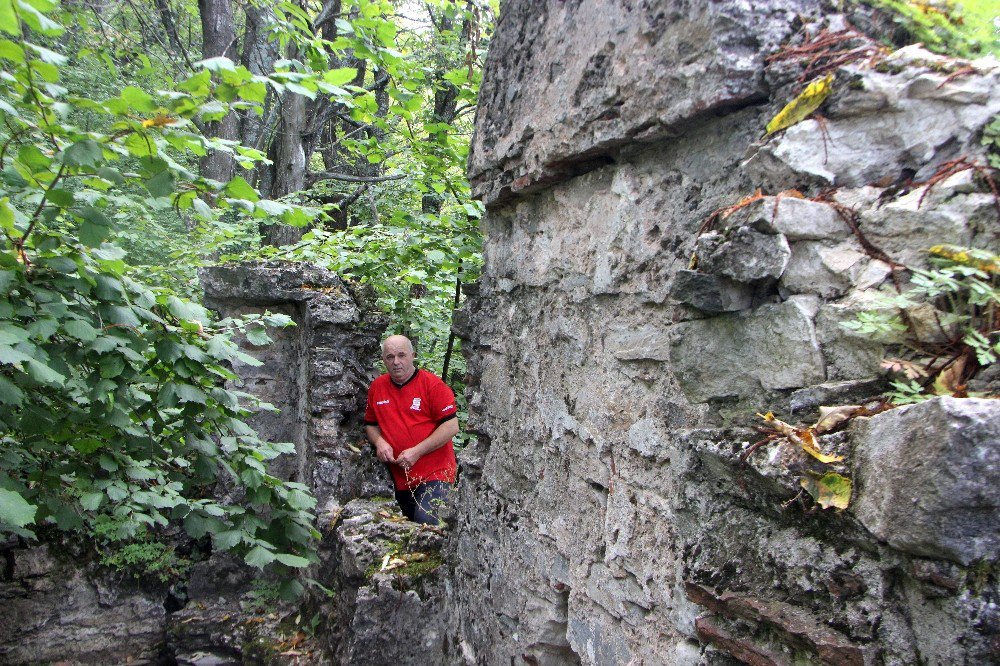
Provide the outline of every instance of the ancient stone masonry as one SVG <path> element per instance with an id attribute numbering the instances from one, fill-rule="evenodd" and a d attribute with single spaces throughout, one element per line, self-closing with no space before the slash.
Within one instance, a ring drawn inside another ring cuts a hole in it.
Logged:
<path id="1" fill-rule="evenodd" d="M 856 420 L 825 443 L 846 459 L 829 467 L 854 478 L 854 498 L 843 513 L 796 500 L 800 475 L 824 466 L 788 444 L 765 446 L 742 470 L 738 456 L 759 436 L 755 412 L 772 411 L 787 422 L 812 423 L 820 406 L 862 402 L 885 389 L 882 346 L 839 325 L 870 304 L 875 288 L 891 284 L 892 262 L 923 268 L 928 247 L 944 242 L 1000 251 L 1000 226 L 993 196 L 972 170 L 927 184 L 943 165 L 962 156 L 982 163 L 981 130 L 1000 110 L 1000 69 L 994 59 L 960 64 L 914 47 L 838 68 L 822 115 L 765 138 L 766 122 L 804 87 L 801 64 L 766 60 L 789 41 L 873 23 L 868 16 L 842 16 L 817 2 L 544 1 L 505 1 L 485 74 L 470 167 L 474 188 L 487 204 L 484 273 L 458 323 L 471 373 L 469 426 L 479 437 L 460 457 L 463 478 L 448 558 L 451 564 L 449 660 L 455 663 L 603 664 L 986 663 L 1000 659 L 996 527 L 1000 522 L 1000 402 L 946 397 Z"/>

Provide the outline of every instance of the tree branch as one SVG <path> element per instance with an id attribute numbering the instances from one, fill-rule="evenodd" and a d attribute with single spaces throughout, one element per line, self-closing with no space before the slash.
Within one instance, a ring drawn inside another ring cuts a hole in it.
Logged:
<path id="1" fill-rule="evenodd" d="M 399 174 L 383 176 L 359 176 L 329 171 L 312 173 L 307 176 L 307 181 L 311 184 L 324 180 L 335 180 L 344 182 L 365 183 L 374 183 L 388 181 L 400 180 L 406 178 L 406 174 Z"/>

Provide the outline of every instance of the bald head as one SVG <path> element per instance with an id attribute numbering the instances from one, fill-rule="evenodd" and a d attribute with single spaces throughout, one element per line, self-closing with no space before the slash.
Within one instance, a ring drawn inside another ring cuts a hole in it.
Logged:
<path id="1" fill-rule="evenodd" d="M 382 344 L 382 351 L 385 352 L 388 346 L 396 347 L 403 344 L 411 353 L 414 353 L 414 349 L 411 341 L 406 336 L 400 335 L 392 335 L 384 340 Z"/>
<path id="2" fill-rule="evenodd" d="M 396 384 L 402 384 L 411 378 L 415 371 L 414 361 L 415 355 L 411 341 L 407 337 L 400 335 L 394 335 L 386 339 L 382 344 L 382 359 L 391 378 Z"/>

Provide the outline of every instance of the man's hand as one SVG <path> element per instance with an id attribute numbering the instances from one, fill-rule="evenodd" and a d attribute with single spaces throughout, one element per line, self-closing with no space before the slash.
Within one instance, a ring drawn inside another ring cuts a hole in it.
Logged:
<path id="1" fill-rule="evenodd" d="M 379 438 L 375 444 L 377 458 L 381 461 L 389 463 L 396 462 L 393 453 L 393 448 L 383 439 Z"/>
<path id="2" fill-rule="evenodd" d="M 422 455 L 414 447 L 403 451 L 400 453 L 395 462 L 407 471 L 413 467 Z"/>

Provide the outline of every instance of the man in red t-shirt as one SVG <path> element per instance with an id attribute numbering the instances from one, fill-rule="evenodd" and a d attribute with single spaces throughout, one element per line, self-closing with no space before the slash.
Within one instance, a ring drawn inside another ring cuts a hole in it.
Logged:
<path id="1" fill-rule="evenodd" d="M 436 508 L 446 497 L 451 484 L 455 481 L 457 464 L 451 439 L 458 433 L 457 409 L 453 392 L 442 380 L 432 373 L 414 366 L 415 355 L 410 339 L 395 334 L 384 341 L 382 358 L 388 372 L 374 380 L 369 389 L 365 420 L 365 434 L 376 450 L 377 457 L 388 465 L 393 477 L 396 499 L 407 518 L 421 523 L 438 524 Z"/>

